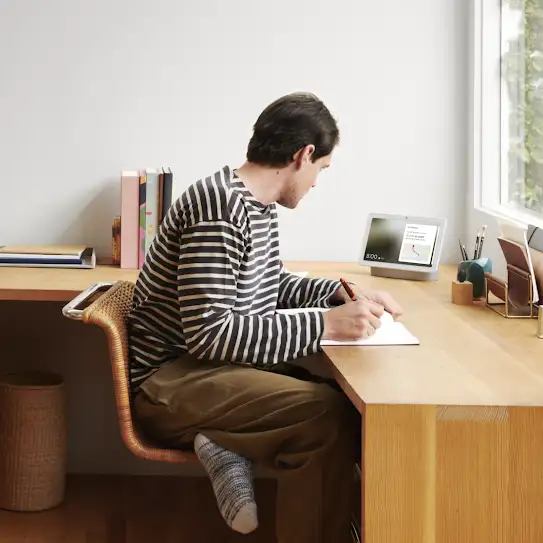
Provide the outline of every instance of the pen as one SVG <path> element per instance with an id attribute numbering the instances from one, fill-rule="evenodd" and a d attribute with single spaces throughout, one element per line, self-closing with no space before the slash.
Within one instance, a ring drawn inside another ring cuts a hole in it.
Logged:
<path id="1" fill-rule="evenodd" d="M 462 243 L 460 237 L 459 239 L 459 244 L 461 253 L 461 257 L 463 261 L 468 260 L 467 252 L 464 245 Z"/>
<path id="2" fill-rule="evenodd" d="M 486 231 L 487 225 L 483 225 L 482 230 L 481 239 L 480 237 L 478 252 L 477 258 L 481 258 L 483 245 L 485 237 L 485 233 Z"/>
<path id="3" fill-rule="evenodd" d="M 479 245 L 480 239 L 480 231 L 477 232 L 476 242 L 475 240 L 474 254 L 473 258 L 474 260 L 478 258 Z"/>
<path id="4" fill-rule="evenodd" d="M 357 301 L 357 299 L 354 293 L 346 281 L 342 278 L 341 277 L 340 281 L 343 287 L 352 301 Z"/>

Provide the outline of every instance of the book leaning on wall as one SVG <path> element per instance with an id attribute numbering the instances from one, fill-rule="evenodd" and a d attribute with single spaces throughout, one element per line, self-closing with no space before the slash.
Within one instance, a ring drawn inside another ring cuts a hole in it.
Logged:
<path id="1" fill-rule="evenodd" d="M 161 167 L 130 171 L 126 170 L 121 172 L 120 242 L 113 241 L 114 248 L 120 253 L 120 268 L 138 269 L 142 267 L 147 252 L 152 244 L 157 231 L 172 203 L 173 174 L 170 167 Z M 117 259 L 113 253 L 113 261 L 117 263 Z"/>

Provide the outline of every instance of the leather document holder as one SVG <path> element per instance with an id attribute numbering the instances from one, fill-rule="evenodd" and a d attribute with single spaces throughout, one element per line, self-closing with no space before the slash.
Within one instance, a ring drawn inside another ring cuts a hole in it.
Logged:
<path id="1" fill-rule="evenodd" d="M 514 318 L 531 318 L 536 316 L 533 298 L 534 294 L 530 264 L 523 246 L 512 241 L 502 238 L 497 238 L 507 263 L 507 280 L 503 281 L 489 273 L 485 273 L 486 283 L 486 304 L 502 316 Z M 499 302 L 490 302 L 489 293 L 498 298 Z"/>

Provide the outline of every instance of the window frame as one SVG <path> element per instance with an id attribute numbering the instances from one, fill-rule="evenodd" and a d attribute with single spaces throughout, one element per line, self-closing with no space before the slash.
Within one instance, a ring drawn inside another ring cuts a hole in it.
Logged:
<path id="1" fill-rule="evenodd" d="M 501 16 L 502 4 L 501 0 L 473 0 L 473 38 L 472 135 L 473 147 L 472 151 L 473 203 L 475 210 L 500 218 L 508 219 L 524 225 L 532 224 L 543 228 L 543 214 L 527 210 L 515 209 L 502 203 L 508 196 L 508 185 L 502 182 L 502 170 L 507 167 L 507 155 L 501 150 L 502 121 L 501 100 L 506 91 L 501 75 Z"/>

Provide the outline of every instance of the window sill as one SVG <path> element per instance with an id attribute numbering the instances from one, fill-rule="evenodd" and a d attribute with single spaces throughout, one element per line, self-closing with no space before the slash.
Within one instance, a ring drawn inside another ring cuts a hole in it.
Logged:
<path id="1" fill-rule="evenodd" d="M 505 206 L 497 206 L 495 207 L 476 205 L 475 210 L 488 215 L 497 219 L 504 219 L 518 224 L 518 226 L 525 227 L 531 224 L 540 228 L 543 228 L 543 215 L 532 213 L 528 211 L 515 210 L 515 209 Z"/>

